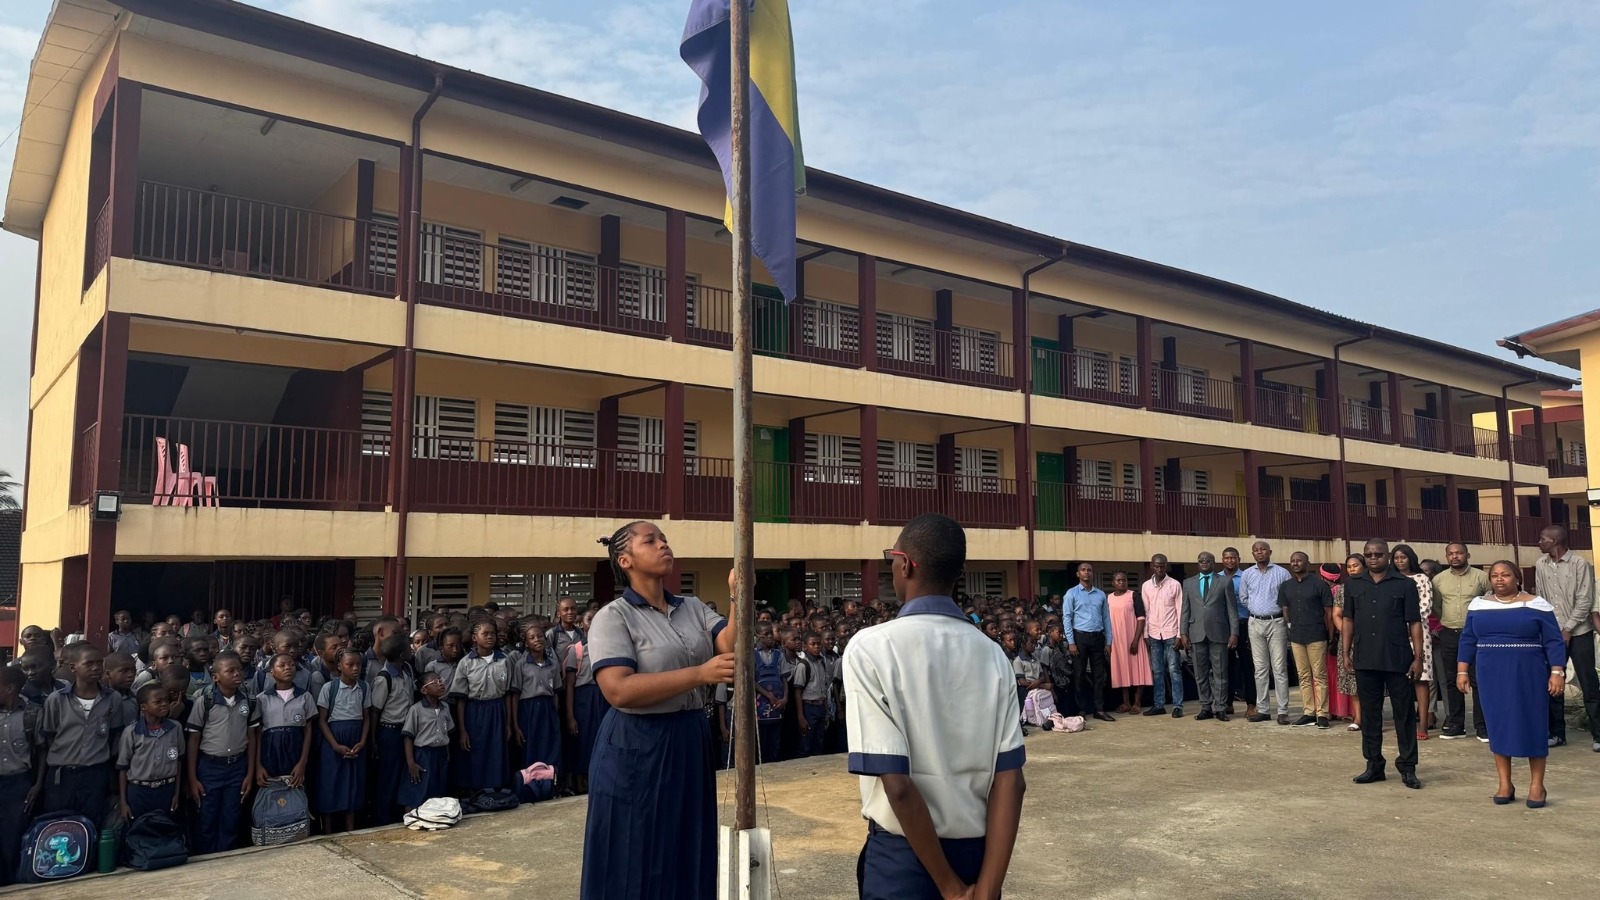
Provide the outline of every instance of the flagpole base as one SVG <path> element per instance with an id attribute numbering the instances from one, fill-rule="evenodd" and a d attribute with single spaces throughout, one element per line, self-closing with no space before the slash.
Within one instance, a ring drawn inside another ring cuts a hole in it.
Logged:
<path id="1" fill-rule="evenodd" d="M 769 829 L 760 828 L 738 831 L 729 826 L 720 826 L 719 838 L 718 900 L 771 900 L 771 884 L 773 876 L 771 861 L 771 842 Z"/>

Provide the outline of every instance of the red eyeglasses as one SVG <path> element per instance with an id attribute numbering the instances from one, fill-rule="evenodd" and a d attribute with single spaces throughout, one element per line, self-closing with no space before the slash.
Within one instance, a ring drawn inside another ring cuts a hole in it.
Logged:
<path id="1" fill-rule="evenodd" d="M 892 565 L 896 557 L 903 558 L 906 562 L 908 568 L 914 568 L 915 564 L 904 552 L 893 549 L 885 549 L 883 552 L 884 560 Z"/>

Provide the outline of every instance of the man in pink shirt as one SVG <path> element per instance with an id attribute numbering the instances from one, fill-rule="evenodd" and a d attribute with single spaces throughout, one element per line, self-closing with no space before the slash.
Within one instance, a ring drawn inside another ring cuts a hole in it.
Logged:
<path id="1" fill-rule="evenodd" d="M 1153 555 L 1150 564 L 1151 577 L 1140 588 L 1146 619 L 1146 632 L 1154 689 L 1153 705 L 1142 714 L 1155 717 L 1164 713 L 1169 681 L 1173 708 L 1171 714 L 1173 718 L 1181 718 L 1183 714 L 1184 689 L 1179 654 L 1176 643 L 1180 633 L 1180 616 L 1182 600 L 1182 587 L 1179 580 L 1167 577 L 1168 558 L 1160 553 Z"/>

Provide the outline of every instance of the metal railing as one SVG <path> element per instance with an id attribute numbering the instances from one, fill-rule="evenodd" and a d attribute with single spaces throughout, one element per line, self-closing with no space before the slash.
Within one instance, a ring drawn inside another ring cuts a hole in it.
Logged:
<path id="1" fill-rule="evenodd" d="M 73 497 L 75 503 L 86 503 L 91 501 L 96 491 L 99 453 L 98 440 L 99 423 L 92 423 L 78 435 L 77 459 L 74 472 Z"/>
<path id="2" fill-rule="evenodd" d="M 1262 498 L 1263 523 L 1251 530 L 1264 536 L 1297 539 L 1332 539 L 1337 537 L 1335 505 L 1331 502 L 1306 500 Z"/>
<path id="3" fill-rule="evenodd" d="M 1416 509 L 1408 511 L 1409 520 L 1400 537 L 1411 540 L 1438 542 L 1445 542 L 1457 540 L 1461 524 L 1460 514 L 1452 514 L 1448 510 L 1432 509 Z"/>
<path id="4" fill-rule="evenodd" d="M 1154 387 L 1151 405 L 1153 409 L 1188 416 L 1225 421 L 1236 421 L 1240 387 L 1237 383 L 1197 375 L 1182 371 L 1156 368 L 1154 372 Z"/>
<path id="5" fill-rule="evenodd" d="M 393 262 L 372 251 L 374 246 L 393 246 L 393 225 L 154 182 L 140 183 L 134 249 L 135 258 L 256 278 L 391 296 L 395 293 Z"/>
<path id="6" fill-rule="evenodd" d="M 1538 442 L 1536 438 L 1513 434 L 1510 438 L 1513 456 L 1516 463 L 1524 465 L 1537 466 L 1544 463 Z"/>
<path id="7" fill-rule="evenodd" d="M 327 508 L 376 508 L 385 503 L 389 433 L 311 427 L 129 415 L 124 419 L 120 481 L 125 501 L 161 504 Z"/>
<path id="8" fill-rule="evenodd" d="M 85 273 L 84 288 L 88 287 L 108 263 L 111 253 L 112 232 L 111 213 L 111 201 L 109 197 L 94 218 L 91 254 L 88 267 Z"/>
<path id="9" fill-rule="evenodd" d="M 1144 530 L 1144 514 L 1141 490 L 1136 488 L 1066 484 L 1061 486 L 1065 519 L 1063 530 L 1090 532 L 1140 533 Z"/>
<path id="10" fill-rule="evenodd" d="M 500 514 L 660 517 L 664 510 L 663 454 L 543 442 L 446 438 L 420 433 L 414 435 L 411 468 L 412 509 L 427 512 L 472 512 Z"/>
<path id="11" fill-rule="evenodd" d="M 686 338 L 689 343 L 726 349 L 730 349 L 732 344 L 733 314 L 732 291 L 724 289 L 695 284 L 689 287 L 688 308 L 686 318 Z"/>
<path id="12" fill-rule="evenodd" d="M 1161 533 L 1212 536 L 1237 536 L 1243 534 L 1240 526 L 1245 508 L 1245 498 L 1232 495 L 1190 491 L 1157 491 L 1157 525 Z"/>
<path id="13" fill-rule="evenodd" d="M 1423 417 L 1410 414 L 1401 414 L 1402 436 L 1401 442 L 1403 446 L 1438 452 L 1454 452 L 1455 448 L 1452 444 L 1452 436 L 1447 430 L 1443 421 L 1435 418 Z"/>
<path id="14" fill-rule="evenodd" d="M 1551 458 L 1546 461 L 1546 466 L 1549 476 L 1553 478 L 1587 477 L 1587 465 L 1578 463 L 1570 460 L 1558 458 Z"/>
<path id="15" fill-rule="evenodd" d="M 1349 398 L 1344 398 L 1341 413 L 1343 417 L 1342 426 L 1344 435 L 1349 438 L 1384 443 L 1392 442 L 1388 412 L 1381 408 L 1375 408 L 1357 402 Z"/>
<path id="16" fill-rule="evenodd" d="M 1330 416 L 1331 404 L 1328 398 L 1320 397 L 1308 392 L 1285 391 L 1258 385 L 1255 390 L 1254 423 L 1268 427 L 1309 433 L 1332 434 L 1333 424 Z"/>

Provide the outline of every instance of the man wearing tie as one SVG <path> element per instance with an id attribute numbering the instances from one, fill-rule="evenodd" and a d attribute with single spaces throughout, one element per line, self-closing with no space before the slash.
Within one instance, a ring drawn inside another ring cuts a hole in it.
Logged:
<path id="1" fill-rule="evenodd" d="M 1224 573 L 1215 572 L 1215 556 L 1209 552 L 1201 552 L 1197 558 L 1198 573 L 1184 581 L 1178 645 L 1180 650 L 1191 647 L 1195 678 L 1201 709 L 1196 720 L 1215 719 L 1226 722 L 1231 708 L 1231 695 L 1229 691 L 1229 652 L 1238 645 L 1238 620 L 1235 614 L 1236 597 L 1231 578 Z"/>

